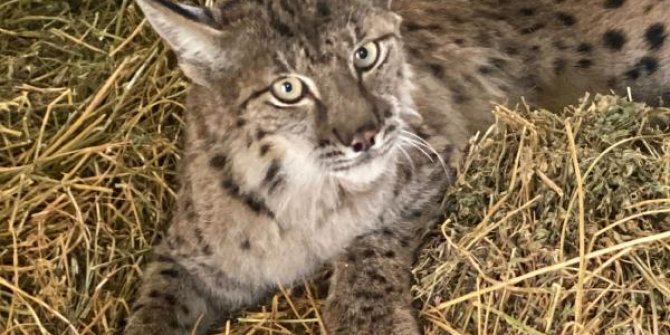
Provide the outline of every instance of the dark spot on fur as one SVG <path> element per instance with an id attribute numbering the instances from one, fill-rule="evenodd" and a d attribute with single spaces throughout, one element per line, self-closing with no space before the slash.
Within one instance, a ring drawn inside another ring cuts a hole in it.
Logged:
<path id="1" fill-rule="evenodd" d="M 411 212 L 410 215 L 411 218 L 419 218 L 423 215 L 423 211 L 421 210 L 415 210 Z"/>
<path id="2" fill-rule="evenodd" d="M 170 305 L 173 306 L 177 304 L 177 300 L 175 296 L 169 293 L 167 293 L 163 296 L 164 300 Z"/>
<path id="3" fill-rule="evenodd" d="M 267 134 L 264 130 L 260 129 L 257 129 L 256 135 L 256 139 L 259 141 L 263 139 Z"/>
<path id="4" fill-rule="evenodd" d="M 361 252 L 363 253 L 361 253 L 364 258 L 370 258 L 375 256 L 375 251 L 371 249 L 366 249 Z"/>
<path id="5" fill-rule="evenodd" d="M 509 55 L 518 55 L 519 53 L 518 49 L 514 47 L 506 47 L 504 50 L 505 53 Z"/>
<path id="6" fill-rule="evenodd" d="M 589 53 L 591 52 L 593 48 L 591 44 L 587 43 L 580 43 L 576 50 L 580 53 Z"/>
<path id="7" fill-rule="evenodd" d="M 318 1 L 316 5 L 317 9 L 317 13 L 321 16 L 328 16 L 331 14 L 331 10 L 327 2 L 328 1 Z"/>
<path id="8" fill-rule="evenodd" d="M 591 67 L 593 65 L 593 61 L 589 59 L 584 59 L 586 58 L 578 60 L 577 65 L 577 67 L 586 69 Z"/>
<path id="9" fill-rule="evenodd" d="M 194 236 L 197 240 L 199 244 L 202 244 L 204 240 L 204 238 L 203 233 L 201 228 L 197 227 L 192 231 L 194 232 Z"/>
<path id="10" fill-rule="evenodd" d="M 222 181 L 222 186 L 223 188 L 231 193 L 235 194 L 239 193 L 239 187 L 231 178 L 227 178 Z"/>
<path id="11" fill-rule="evenodd" d="M 371 270 L 367 272 L 367 276 L 372 280 L 383 284 L 387 283 L 387 279 L 383 276 L 377 272 L 373 270 Z"/>
<path id="12" fill-rule="evenodd" d="M 651 75 L 652 74 L 658 70 L 658 60 L 652 57 L 646 56 L 639 61 L 640 67 L 646 70 L 647 74 Z"/>
<path id="13" fill-rule="evenodd" d="M 524 35 L 533 33 L 545 27 L 546 25 L 545 23 L 539 22 L 529 27 L 521 29 L 520 32 L 521 34 L 525 34 Z"/>
<path id="14" fill-rule="evenodd" d="M 245 120 L 240 118 L 236 122 L 236 126 L 242 128 L 240 127 L 244 127 L 246 125 L 246 121 Z"/>
<path id="15" fill-rule="evenodd" d="M 561 40 L 556 40 L 552 42 L 552 44 L 556 49 L 560 50 L 564 50 L 568 49 L 568 46 Z"/>
<path id="16" fill-rule="evenodd" d="M 554 70 L 555 74 L 560 74 L 565 69 L 566 65 L 567 65 L 565 60 L 561 58 L 559 58 L 554 60 L 553 65 Z"/>
<path id="17" fill-rule="evenodd" d="M 355 322 L 361 329 L 365 324 L 367 324 L 368 319 L 363 316 L 364 315 L 360 315 L 356 317 Z"/>
<path id="18" fill-rule="evenodd" d="M 452 92 L 453 101 L 457 104 L 462 104 L 470 100 L 469 96 L 466 95 L 462 92 L 458 90 L 456 90 Z"/>
<path id="19" fill-rule="evenodd" d="M 202 246 L 201 251 L 204 255 L 212 255 L 212 253 L 211 246 L 208 244 L 204 244 L 206 245 Z"/>
<path id="20" fill-rule="evenodd" d="M 615 9 L 621 7 L 625 1 L 626 0 L 605 0 L 604 3 L 604 8 L 607 9 Z"/>
<path id="21" fill-rule="evenodd" d="M 283 181 L 283 178 L 278 175 L 280 171 L 280 165 L 278 161 L 274 160 L 268 168 L 264 179 L 264 183 L 268 185 L 268 190 L 271 194 Z"/>
<path id="22" fill-rule="evenodd" d="M 245 239 L 240 245 L 240 248 L 244 250 L 250 250 L 251 248 L 250 240 L 249 239 Z"/>
<path id="23" fill-rule="evenodd" d="M 179 276 L 179 272 L 177 270 L 173 269 L 165 269 L 161 271 L 160 272 L 161 275 L 173 278 L 177 278 Z"/>
<path id="24" fill-rule="evenodd" d="M 179 307 L 182 313 L 186 315 L 189 315 L 190 314 L 190 310 L 189 309 L 186 305 L 182 304 L 179 304 Z"/>
<path id="25" fill-rule="evenodd" d="M 280 6 L 282 10 L 286 11 L 290 16 L 295 17 L 295 11 L 290 4 L 290 1 L 288 0 L 281 0 L 279 3 Z M 235 0 L 233 1 L 237 1 L 239 0 Z M 231 1 L 227 2 L 230 3 L 230 2 Z"/>
<path id="26" fill-rule="evenodd" d="M 430 70 L 433 74 L 434 76 L 438 77 L 442 77 L 444 73 L 444 67 L 440 64 L 435 63 L 431 63 L 429 64 L 428 65 Z"/>
<path id="27" fill-rule="evenodd" d="M 472 84 L 476 84 L 478 81 L 474 76 L 470 75 L 463 75 L 462 78 L 468 83 Z"/>
<path id="28" fill-rule="evenodd" d="M 400 243 L 401 247 L 405 248 L 409 246 L 409 243 L 405 240 L 400 240 Z"/>
<path id="29" fill-rule="evenodd" d="M 264 180 L 265 183 L 268 183 L 274 180 L 280 170 L 280 166 L 278 161 L 274 159 L 268 168 L 265 175 Z"/>
<path id="30" fill-rule="evenodd" d="M 250 208 L 255 212 L 259 214 L 261 213 L 265 213 L 269 212 L 269 211 L 265 205 L 261 200 L 251 197 L 247 197 L 246 199 L 245 197 L 245 202 L 249 208 Z"/>
<path id="31" fill-rule="evenodd" d="M 389 250 L 384 253 L 384 257 L 389 258 L 394 258 L 396 254 L 395 253 L 393 250 Z"/>
<path id="32" fill-rule="evenodd" d="M 415 22 L 408 22 L 404 24 L 404 26 L 408 31 L 429 30 L 439 30 L 442 28 L 438 25 L 434 24 L 427 24 L 425 25 L 419 24 Z"/>
<path id="33" fill-rule="evenodd" d="M 502 70 L 503 69 L 506 67 L 507 63 L 507 61 L 506 60 L 501 58 L 494 57 L 489 59 L 490 64 L 491 64 L 495 67 Z"/>
<path id="34" fill-rule="evenodd" d="M 638 61 L 631 69 L 624 74 L 628 79 L 633 80 L 639 79 L 644 71 L 649 75 L 650 75 L 658 70 L 658 61 L 654 57 L 646 56 Z"/>
<path id="35" fill-rule="evenodd" d="M 608 88 L 610 88 L 610 89 L 618 86 L 618 79 L 615 77 L 610 77 L 607 81 Z"/>
<path id="36" fill-rule="evenodd" d="M 174 259 L 168 256 L 162 255 L 158 255 L 156 256 L 156 260 L 157 262 L 166 263 L 174 263 Z"/>
<path id="37" fill-rule="evenodd" d="M 457 15 L 450 14 L 449 16 L 448 14 L 446 19 L 454 23 L 459 24 L 463 24 L 467 21 L 462 17 Z"/>
<path id="38" fill-rule="evenodd" d="M 370 318 L 370 322 L 373 324 L 379 324 L 383 320 L 384 316 L 377 314 L 373 314 Z"/>
<path id="39" fill-rule="evenodd" d="M 481 66 L 478 68 L 478 72 L 485 75 L 490 74 L 495 71 L 494 68 L 493 68 L 489 66 Z"/>
<path id="40" fill-rule="evenodd" d="M 519 14 L 520 14 L 523 16 L 531 16 L 535 14 L 536 13 L 536 9 L 534 8 L 524 7 L 519 10 Z"/>
<path id="41" fill-rule="evenodd" d="M 193 209 L 193 202 L 191 198 L 189 197 L 187 198 L 185 198 L 182 203 L 182 209 L 185 211 L 192 211 Z"/>
<path id="42" fill-rule="evenodd" d="M 160 293 L 159 292 L 155 290 L 152 290 L 150 291 L 148 296 L 151 298 L 158 298 L 160 297 Z"/>
<path id="43" fill-rule="evenodd" d="M 635 80 L 639 78 L 640 77 L 640 73 L 638 69 L 634 68 L 625 73 L 625 75 L 628 79 L 633 80 Z"/>
<path id="44" fill-rule="evenodd" d="M 260 146 L 259 152 L 260 156 L 265 156 L 268 152 L 270 150 L 271 146 L 270 144 L 264 144 Z"/>
<path id="45" fill-rule="evenodd" d="M 609 30 L 604 33 L 603 38 L 604 46 L 612 50 L 617 51 L 621 50 L 625 44 L 626 44 L 627 40 L 622 30 Z"/>
<path id="46" fill-rule="evenodd" d="M 645 38 L 649 46 L 649 50 L 657 50 L 661 48 L 664 43 L 667 36 L 665 32 L 665 28 L 664 24 L 660 23 L 651 24 L 647 29 L 645 33 Z"/>
<path id="47" fill-rule="evenodd" d="M 557 19 L 567 26 L 571 26 L 574 25 L 577 21 L 575 17 L 574 16 L 564 12 L 557 12 L 556 15 Z"/>
<path id="48" fill-rule="evenodd" d="M 227 157 L 224 155 L 220 154 L 216 154 L 210 159 L 209 164 L 212 168 L 219 170 L 220 170 L 224 169 L 227 163 Z"/>
<path id="49" fill-rule="evenodd" d="M 279 20 L 278 16 L 274 15 L 271 15 L 270 26 L 278 33 L 282 36 L 285 37 L 293 37 L 294 35 L 292 31 L 291 27 L 284 23 Z"/>

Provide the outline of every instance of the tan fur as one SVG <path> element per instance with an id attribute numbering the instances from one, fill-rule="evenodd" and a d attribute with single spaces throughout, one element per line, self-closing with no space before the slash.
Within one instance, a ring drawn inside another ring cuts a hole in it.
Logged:
<path id="1" fill-rule="evenodd" d="M 395 0 L 390 11 L 387 1 L 346 0 L 342 1 L 228 0 L 211 9 L 175 5 L 163 0 L 136 0 L 156 30 L 177 53 L 183 71 L 194 83 L 189 96 L 186 146 L 179 205 L 164 242 L 155 249 L 156 258 L 148 267 L 127 327 L 126 334 L 187 334 L 194 329 L 200 334 L 220 318 L 256 301 L 280 284 L 289 286 L 329 260 L 335 260 L 335 274 L 324 316 L 331 334 L 419 334 L 410 304 L 411 262 L 423 230 L 439 213 L 439 200 L 452 172 L 441 162 L 453 160 L 472 134 L 491 125 L 490 108 L 495 103 L 516 104 L 522 95 L 532 104 L 553 107 L 572 102 L 586 90 L 623 92 L 630 85 L 635 96 L 653 103 L 670 97 L 670 43 L 665 36 L 670 29 L 670 3 L 662 0 L 614 1 Z M 354 54 L 368 41 L 377 41 L 383 56 L 370 71 L 355 68 Z M 306 92 L 299 101 L 282 102 L 272 88 L 287 77 L 299 80 Z"/>

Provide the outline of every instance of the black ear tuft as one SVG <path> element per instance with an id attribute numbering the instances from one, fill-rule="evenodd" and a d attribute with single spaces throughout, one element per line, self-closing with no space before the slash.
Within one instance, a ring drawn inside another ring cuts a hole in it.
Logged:
<path id="1" fill-rule="evenodd" d="M 229 35 L 217 28 L 211 10 L 203 7 L 183 5 L 175 3 L 169 0 L 136 0 L 137 5 L 141 8 L 147 19 L 154 29 L 167 43 L 175 52 L 178 57 L 180 66 L 186 75 L 194 81 L 204 86 L 213 73 L 224 69 L 230 65 L 230 42 Z"/>
<path id="2" fill-rule="evenodd" d="M 174 2 L 170 0 L 148 0 L 150 1 L 154 1 L 158 3 L 164 7 L 185 18 L 195 22 L 204 23 L 214 27 L 215 21 L 211 9 L 205 7 L 201 7 L 182 5 Z"/>
<path id="3" fill-rule="evenodd" d="M 178 14 L 194 21 L 199 21 L 199 19 L 196 14 L 192 11 L 187 9 L 178 4 L 168 0 L 152 0 L 157 2 L 161 5 L 169 9 Z"/>

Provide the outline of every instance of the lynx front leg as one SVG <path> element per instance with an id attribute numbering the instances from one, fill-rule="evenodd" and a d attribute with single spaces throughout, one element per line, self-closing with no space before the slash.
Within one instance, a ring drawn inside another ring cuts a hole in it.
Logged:
<path id="1" fill-rule="evenodd" d="M 206 331 L 209 325 L 214 321 L 214 309 L 210 301 L 199 292 L 195 279 L 170 257 L 158 256 L 156 260 L 147 267 L 137 299 L 134 304 L 125 331 L 125 335 L 173 335 L 200 334 Z"/>
<path id="2" fill-rule="evenodd" d="M 331 287 L 324 314 L 326 325 L 331 335 L 337 334 L 366 335 L 370 334 L 397 335 L 408 335 L 421 334 L 411 306 L 411 269 L 414 251 L 418 242 L 418 236 L 402 230 L 387 228 L 361 237 L 348 249 L 347 253 L 335 262 L 335 270 L 331 283 Z"/>

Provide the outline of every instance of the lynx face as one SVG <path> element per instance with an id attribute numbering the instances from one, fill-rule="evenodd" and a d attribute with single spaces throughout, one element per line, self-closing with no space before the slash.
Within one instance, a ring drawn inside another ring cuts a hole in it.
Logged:
<path id="1" fill-rule="evenodd" d="M 398 155 L 407 123 L 419 117 L 415 111 L 410 96 L 411 89 L 399 34 L 400 18 L 382 6 L 377 6 L 370 1 L 307 1 L 303 3 L 276 0 L 265 7 L 232 0 L 215 9 L 197 9 L 181 5 L 166 14 L 166 5 L 147 0 L 140 3 L 152 24 L 177 53 L 182 69 L 197 85 L 193 89 L 203 91 L 198 94 L 217 106 L 217 112 L 199 116 L 211 134 L 238 132 L 249 148 L 256 142 L 263 140 L 262 150 L 281 154 L 286 164 L 306 164 L 338 178 L 363 182 L 371 180 L 384 172 L 384 167 Z M 177 26 L 161 23 L 161 17 L 171 16 L 170 23 L 177 17 L 182 24 Z"/>

